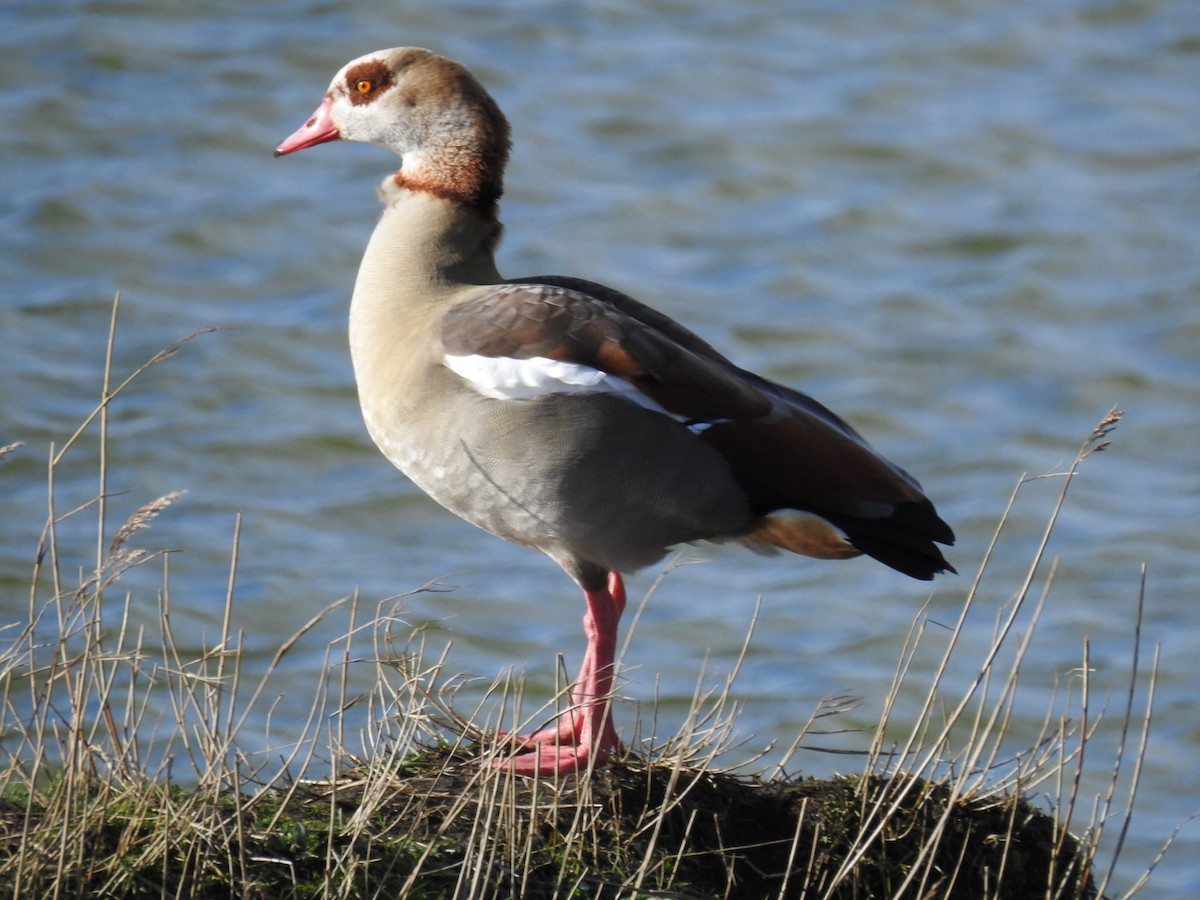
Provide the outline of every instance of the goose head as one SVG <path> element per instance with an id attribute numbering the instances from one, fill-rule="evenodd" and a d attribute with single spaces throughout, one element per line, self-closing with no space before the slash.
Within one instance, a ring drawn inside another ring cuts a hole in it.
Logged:
<path id="1" fill-rule="evenodd" d="M 504 170 L 510 146 L 508 122 L 493 99 L 464 66 L 424 49 L 407 47 L 372 52 L 349 62 L 334 77 L 314 115 L 274 150 L 277 157 L 336 140 L 358 141 L 386 148 L 401 156 L 402 164 L 394 179 L 398 186 L 459 202 L 480 205 L 492 204 L 502 195 Z"/>

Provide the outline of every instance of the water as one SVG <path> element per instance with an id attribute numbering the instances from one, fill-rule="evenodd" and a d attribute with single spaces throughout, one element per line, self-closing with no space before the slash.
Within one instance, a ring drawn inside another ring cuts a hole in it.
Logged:
<path id="1" fill-rule="evenodd" d="M 1141 563 L 1147 564 L 1146 644 L 1162 643 L 1156 723 L 1121 875 L 1132 880 L 1176 824 L 1200 808 L 1196 702 L 1200 393 L 1200 9 L 1183 2 L 693 4 L 529 1 L 505 4 L 206 4 L 206 11 L 148 3 L 8 3 L 0 14 L 0 143 L 3 158 L 0 443 L 27 442 L 1 469 L 0 607 L 24 616 L 30 565 L 46 513 L 44 474 L 49 442 L 64 442 L 98 397 L 112 295 L 123 294 L 115 370 L 123 375 L 182 334 L 220 324 L 150 371 L 114 406 L 110 450 L 114 521 L 169 490 L 189 493 L 137 539 L 148 548 L 169 548 L 175 626 L 197 646 L 218 631 L 236 513 L 243 517 L 235 620 L 257 665 L 320 607 L 357 589 L 368 605 L 439 578 L 458 590 L 407 598 L 406 620 L 431 624 L 458 668 L 489 676 L 513 665 L 527 668 L 533 692 L 549 690 L 557 651 L 578 662 L 580 598 L 549 561 L 476 532 L 425 501 L 371 448 L 358 415 L 344 337 L 347 293 L 377 211 L 373 185 L 395 162 L 377 148 L 333 145 L 275 162 L 269 151 L 308 115 L 342 62 L 381 45 L 423 44 L 467 63 L 491 89 L 515 126 L 500 267 L 511 275 L 558 272 L 606 281 L 676 315 L 746 366 L 813 392 L 919 477 L 961 538 L 951 557 L 963 575 L 934 585 L 930 616 L 952 622 L 1016 479 L 1060 469 L 1111 404 L 1128 411 L 1109 452 L 1088 459 L 1048 549 L 1061 565 L 1024 672 L 1013 737 L 1034 734 L 1057 676 L 1069 678 L 1089 638 L 1094 692 L 1122 702 Z M 866 699 L 849 724 L 869 728 L 926 588 L 867 562 L 835 565 L 704 548 L 707 564 L 674 570 L 643 615 L 625 664 L 633 699 L 663 698 L 662 732 L 676 727 L 707 652 L 711 684 L 731 668 L 760 594 L 763 616 L 738 686 L 741 732 L 786 742 L 824 694 L 847 690 Z M 1060 483 L 1043 481 L 1023 492 L 963 641 L 967 661 L 983 653 L 995 615 L 1021 582 Z M 277 730 L 306 710 L 331 626 L 292 655 L 295 683 L 274 713 Z M 1178 896 L 1200 890 L 1195 825 L 1155 872 L 1153 890 Z M 86 437 L 57 478 L 60 511 L 95 494 L 95 441 Z M 136 614 L 153 623 L 158 569 L 130 574 Z M 87 566 L 95 540 L 81 521 L 62 534 L 69 565 Z M 799 765 L 818 773 L 840 763 L 810 753 Z M 653 571 L 632 580 L 635 597 L 652 583 Z M 829 742 L 861 748 L 864 735 Z"/>

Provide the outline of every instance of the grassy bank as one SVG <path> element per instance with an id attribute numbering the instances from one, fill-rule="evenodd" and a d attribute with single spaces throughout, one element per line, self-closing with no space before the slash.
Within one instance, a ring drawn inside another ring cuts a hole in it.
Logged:
<path id="1" fill-rule="evenodd" d="M 810 731 L 834 721 L 846 705 L 840 697 L 825 702 L 776 763 L 756 771 L 722 772 L 735 715 L 729 685 L 700 695 L 678 734 L 656 746 L 634 745 L 626 756 L 591 772 L 550 782 L 514 776 L 478 762 L 506 751 L 495 725 L 522 707 L 520 681 L 501 678 L 468 715 L 455 700 L 460 683 L 386 605 L 369 610 L 354 597 L 318 613 L 277 649 L 263 676 L 248 680 L 241 637 L 230 630 L 238 561 L 234 550 L 221 632 L 210 647 L 184 652 L 173 628 L 169 575 L 149 603 L 120 589 L 123 575 L 162 558 L 145 547 L 155 516 L 168 515 L 176 494 L 150 499 L 123 524 L 108 523 L 105 449 L 110 405 L 135 386 L 143 367 L 124 379 L 106 378 L 102 400 L 76 433 L 50 452 L 47 524 L 31 559 L 27 620 L 8 624 L 0 651 L 0 891 L 19 897 L 850 897 L 974 898 L 1131 896 L 1141 883 L 1114 888 L 1111 877 L 1130 818 L 1149 723 L 1154 664 L 1142 662 L 1132 639 L 1129 695 L 1106 723 L 1121 733 L 1116 759 L 1087 752 L 1099 719 L 1089 703 L 1087 646 L 1080 651 L 1081 684 L 1070 716 L 1048 712 L 1041 736 L 1014 755 L 1005 739 L 1026 650 L 1053 575 L 1038 550 L 997 623 L 991 646 L 965 683 L 946 674 L 979 585 L 969 591 L 917 716 L 900 724 L 890 714 L 930 624 L 919 616 L 904 646 L 877 730 L 847 762 L 850 775 L 820 781 L 794 774 Z M 338 606 L 349 619 L 345 637 L 330 646 L 301 741 L 269 761 L 241 747 L 262 744 L 246 731 L 273 699 L 281 662 Z M 77 509 L 57 510 L 53 477 L 88 431 L 99 436 L 97 497 Z M 95 567 L 82 571 L 64 562 L 79 552 L 59 545 L 59 527 L 82 516 L 95 520 Z M 1047 538 L 1078 466 L 1104 445 L 1118 415 L 1099 424 L 1061 479 L 1060 504 L 1047 524 Z M 1094 798 L 1080 792 L 1086 765 L 1106 775 L 1108 789 Z M 158 609 L 157 631 L 130 626 L 133 605 Z M 350 661 L 372 672 L 365 694 L 348 685 Z M 348 716 L 367 724 L 358 745 L 350 747 L 342 725 Z M 173 345 L 146 364 L 162 364 L 182 345 Z M 0 455 L 31 452 L 11 445 Z"/>

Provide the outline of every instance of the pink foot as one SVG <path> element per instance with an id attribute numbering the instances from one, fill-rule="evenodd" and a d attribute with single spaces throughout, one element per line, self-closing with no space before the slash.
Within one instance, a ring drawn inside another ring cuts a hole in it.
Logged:
<path id="1" fill-rule="evenodd" d="M 574 773 L 592 764 L 602 762 L 622 747 L 611 720 L 610 697 L 612 687 L 617 624 L 626 604 L 626 593 L 619 573 L 609 572 L 607 589 L 584 591 L 589 610 L 583 620 L 588 642 L 580 673 L 571 691 L 572 709 L 563 715 L 555 726 L 515 738 L 519 748 L 527 751 L 510 758 L 492 761 L 493 766 L 521 774 L 546 776 Z"/>

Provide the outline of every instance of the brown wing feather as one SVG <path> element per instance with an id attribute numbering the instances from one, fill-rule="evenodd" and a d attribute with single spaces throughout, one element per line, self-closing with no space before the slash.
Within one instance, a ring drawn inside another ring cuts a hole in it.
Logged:
<path id="1" fill-rule="evenodd" d="M 625 312 L 606 299 L 558 285 L 513 283 L 498 287 L 448 310 L 442 318 L 442 346 L 452 355 L 506 356 L 521 359 L 543 357 L 586 365 L 627 380 L 666 410 L 691 420 L 706 421 L 728 418 L 758 419 L 771 413 L 772 401 L 751 382 L 736 376 L 737 369 L 714 352 L 712 357 L 700 352 L 709 347 L 693 336 L 696 351 L 678 340 L 690 332 L 677 325 L 674 336 Z M 659 321 L 671 323 L 664 315 L 654 314 Z M 648 308 L 625 297 L 644 311 Z"/>
<path id="2" fill-rule="evenodd" d="M 442 319 L 442 342 L 448 354 L 520 357 L 544 357 L 587 365 L 628 381 L 666 410 L 696 423 L 712 423 L 699 437 L 723 453 L 756 514 L 767 518 L 775 510 L 794 509 L 814 513 L 844 531 L 855 548 L 919 579 L 951 568 L 933 542 L 953 544 L 953 533 L 926 498 L 916 480 L 873 450 L 853 428 L 811 397 L 738 368 L 701 339 L 666 316 L 615 290 L 577 279 L 548 277 L 510 282 L 449 309 Z M 811 524 L 790 526 L 780 517 L 760 525 L 747 539 L 796 550 L 811 543 Z"/>
<path id="3" fill-rule="evenodd" d="M 509 284 L 540 285 L 555 286 L 586 295 L 609 305 L 626 316 L 658 332 L 679 346 L 703 357 L 731 365 L 730 361 L 709 344 L 684 326 L 662 313 L 619 291 L 605 285 L 579 278 L 549 275 L 510 280 Z"/>

